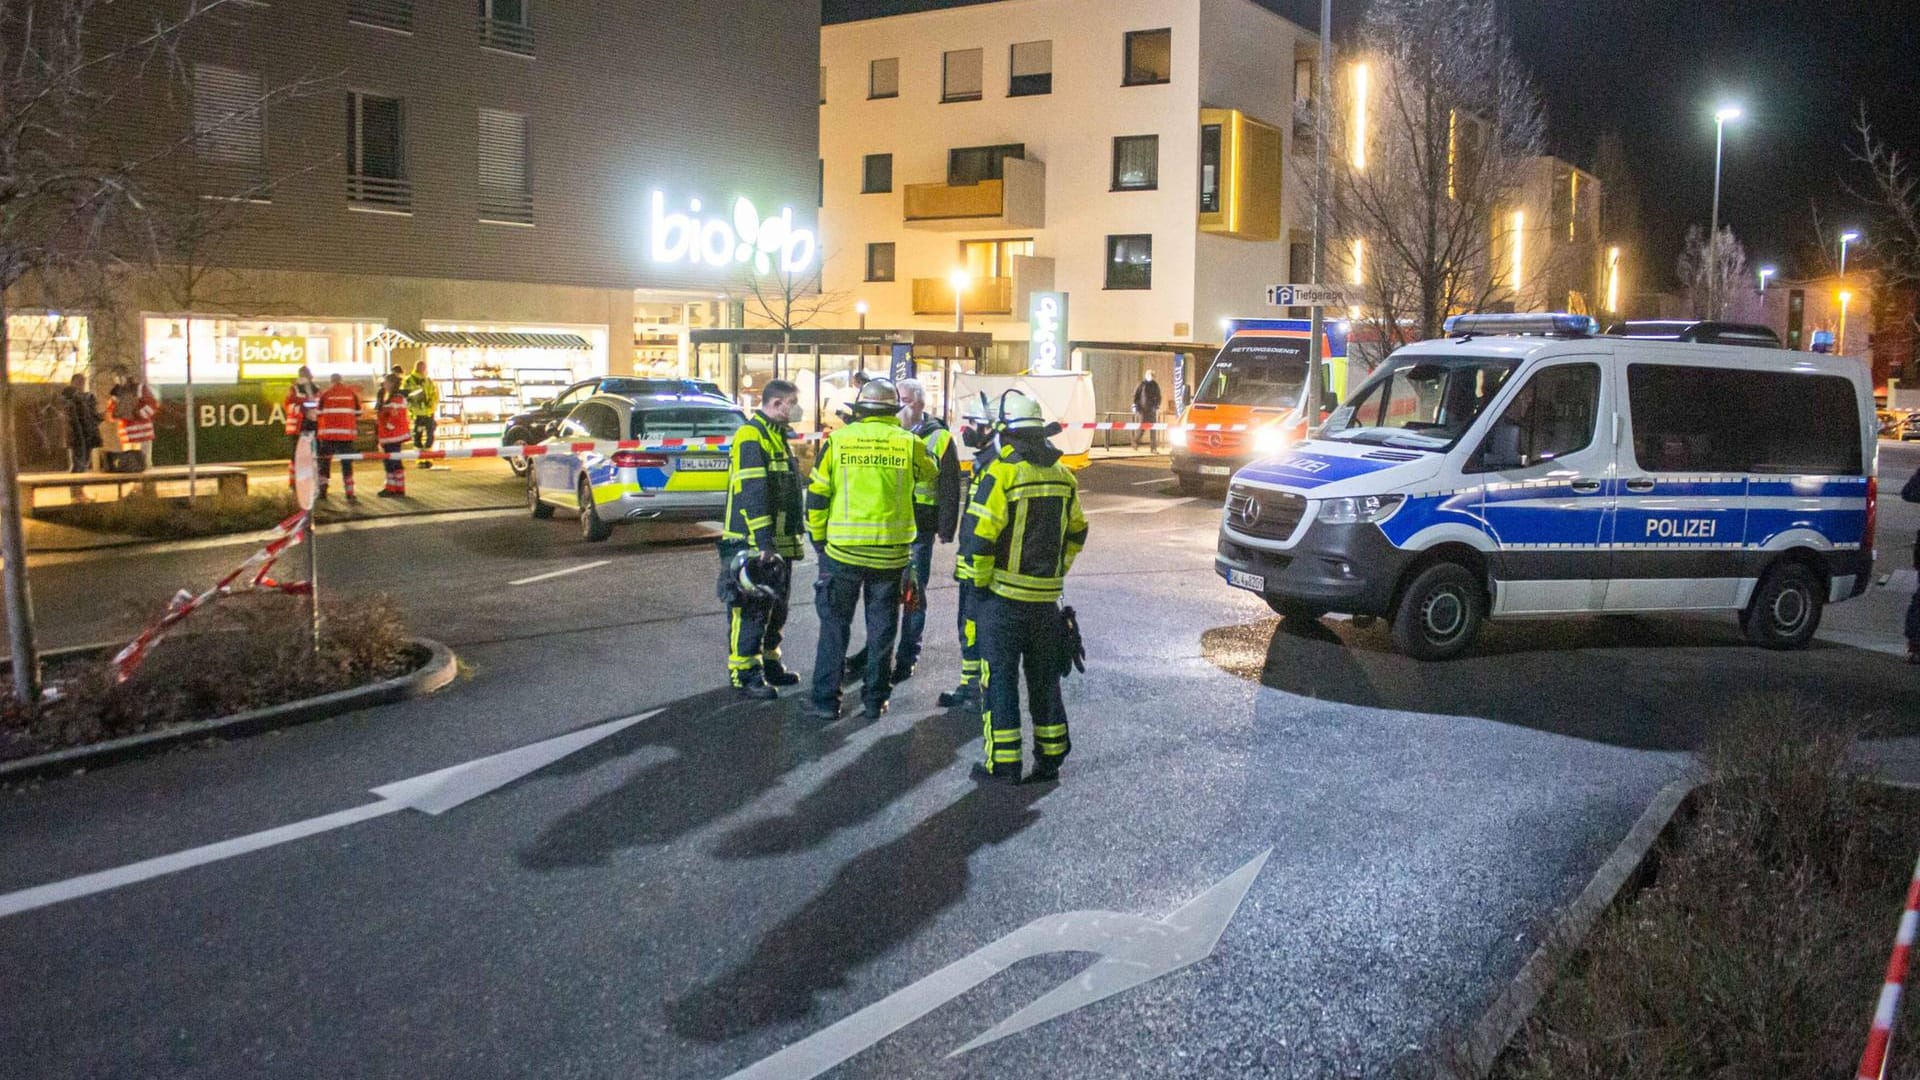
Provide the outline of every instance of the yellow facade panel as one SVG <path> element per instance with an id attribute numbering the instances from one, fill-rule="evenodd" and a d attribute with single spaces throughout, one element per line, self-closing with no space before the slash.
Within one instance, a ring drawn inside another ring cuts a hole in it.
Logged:
<path id="1" fill-rule="evenodd" d="M 1219 127 L 1218 157 L 1212 182 L 1218 187 L 1203 203 L 1198 219 L 1199 231 L 1248 240 L 1273 241 L 1281 237 L 1284 153 L 1282 132 L 1278 129 L 1250 118 L 1236 109 L 1202 109 L 1199 118 L 1203 130 Z"/>

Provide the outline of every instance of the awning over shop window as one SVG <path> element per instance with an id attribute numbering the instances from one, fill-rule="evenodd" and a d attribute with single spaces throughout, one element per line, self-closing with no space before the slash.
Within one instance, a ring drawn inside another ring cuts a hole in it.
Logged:
<path id="1" fill-rule="evenodd" d="M 448 331 L 404 331 L 388 327 L 369 338 L 368 343 L 371 347 L 387 349 L 399 347 L 436 347 L 490 349 L 533 349 L 591 351 L 592 343 L 576 334 Z"/>

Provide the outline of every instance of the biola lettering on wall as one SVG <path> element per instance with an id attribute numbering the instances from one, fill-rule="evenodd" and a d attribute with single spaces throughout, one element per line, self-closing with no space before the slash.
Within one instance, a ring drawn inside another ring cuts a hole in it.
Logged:
<path id="1" fill-rule="evenodd" d="M 700 263 L 718 269 L 751 263 L 760 274 L 771 273 L 777 258 L 780 271 L 789 274 L 805 271 L 817 256 L 817 239 L 814 231 L 795 227 L 792 208 L 782 208 L 777 216 L 762 218 L 754 204 L 743 196 L 735 201 L 730 219 L 722 217 L 699 218 L 704 204 L 697 198 L 689 200 L 687 213 L 668 213 L 665 192 L 652 192 L 649 237 L 651 260 L 660 263 Z"/>

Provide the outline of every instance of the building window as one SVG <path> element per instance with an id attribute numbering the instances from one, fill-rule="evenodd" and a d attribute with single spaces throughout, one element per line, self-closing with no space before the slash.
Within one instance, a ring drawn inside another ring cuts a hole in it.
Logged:
<path id="1" fill-rule="evenodd" d="M 946 103 L 981 100 L 983 83 L 983 53 L 981 49 L 948 51 L 944 54 L 942 103 Z"/>
<path id="2" fill-rule="evenodd" d="M 1052 44 L 1050 40 L 1015 44 L 1011 48 L 1009 97 L 1051 94 L 1052 88 Z"/>
<path id="3" fill-rule="evenodd" d="M 862 194 L 870 194 L 891 192 L 893 188 L 892 169 L 893 159 L 891 154 L 871 154 L 864 157 Z"/>
<path id="4" fill-rule="evenodd" d="M 479 216 L 482 221 L 529 225 L 533 224 L 533 204 L 530 183 L 530 155 L 527 116 L 491 109 L 479 109 L 477 153 L 479 173 Z"/>
<path id="5" fill-rule="evenodd" d="M 1113 141 L 1112 190 L 1117 191 L 1157 190 L 1158 135 L 1153 135 L 1115 137 Z"/>
<path id="6" fill-rule="evenodd" d="M 529 0 L 479 0 L 481 47 L 526 56 L 534 56 L 534 41 L 529 19 Z"/>
<path id="7" fill-rule="evenodd" d="M 410 33 L 413 28 L 413 0 L 349 0 L 348 9 L 349 22 L 381 29 Z"/>
<path id="8" fill-rule="evenodd" d="M 867 245 L 866 268 L 866 282 L 891 282 L 895 280 L 895 244 L 890 242 L 884 243 L 871 243 Z"/>
<path id="9" fill-rule="evenodd" d="M 1152 239 L 1150 235 L 1137 234 L 1133 235 L 1115 235 L 1107 237 L 1107 259 L 1105 287 L 1110 290 L 1147 290 L 1151 288 Z"/>
<path id="10" fill-rule="evenodd" d="M 350 204 L 367 208 L 405 210 L 411 206 L 411 185 L 408 175 L 405 148 L 405 108 L 402 99 L 351 91 L 347 96 L 347 197 Z"/>
<path id="11" fill-rule="evenodd" d="M 887 99 L 899 97 L 899 58 L 884 58 L 873 60 L 870 65 L 869 90 L 869 99 Z"/>
<path id="12" fill-rule="evenodd" d="M 1296 59 L 1294 70 L 1294 103 L 1300 106 L 1310 106 L 1315 96 L 1315 61 L 1307 59 Z"/>
<path id="13" fill-rule="evenodd" d="M 1222 124 L 1208 124 L 1201 127 L 1200 154 L 1200 189 L 1199 208 L 1201 213 L 1219 213 L 1221 208 L 1222 164 Z"/>
<path id="14" fill-rule="evenodd" d="M 1011 278 L 1013 269 L 1012 258 L 1019 256 L 1033 256 L 1035 243 L 1032 238 L 962 241 L 960 247 L 960 264 L 975 281 L 998 278 Z"/>
<path id="15" fill-rule="evenodd" d="M 1008 158 L 1024 159 L 1024 144 L 1009 144 L 994 146 L 957 148 L 949 152 L 948 186 L 971 186 L 985 180 L 999 180 L 1004 178 L 1004 160 Z"/>
<path id="16" fill-rule="evenodd" d="M 1171 81 L 1171 29 L 1128 32 L 1125 36 L 1125 76 L 1123 86 L 1163 84 Z"/>
<path id="17" fill-rule="evenodd" d="M 197 163 L 215 189 L 207 194 L 245 198 L 264 198 L 266 182 L 264 80 L 262 74 L 200 63 L 193 70 L 193 142 Z"/>

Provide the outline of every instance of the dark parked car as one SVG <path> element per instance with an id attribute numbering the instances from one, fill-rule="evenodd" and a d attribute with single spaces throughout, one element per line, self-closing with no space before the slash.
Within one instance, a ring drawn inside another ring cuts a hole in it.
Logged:
<path id="1" fill-rule="evenodd" d="M 502 446 L 529 445 L 544 441 L 552 436 L 572 409 L 597 394 L 611 394 L 625 396 L 648 396 L 671 395 L 724 398 L 718 385 L 707 380 L 654 378 L 626 376 L 605 376 L 574 383 L 549 400 L 534 408 L 509 417 L 502 438 Z M 516 457 L 507 460 L 515 473 L 525 475 L 526 459 Z"/>

